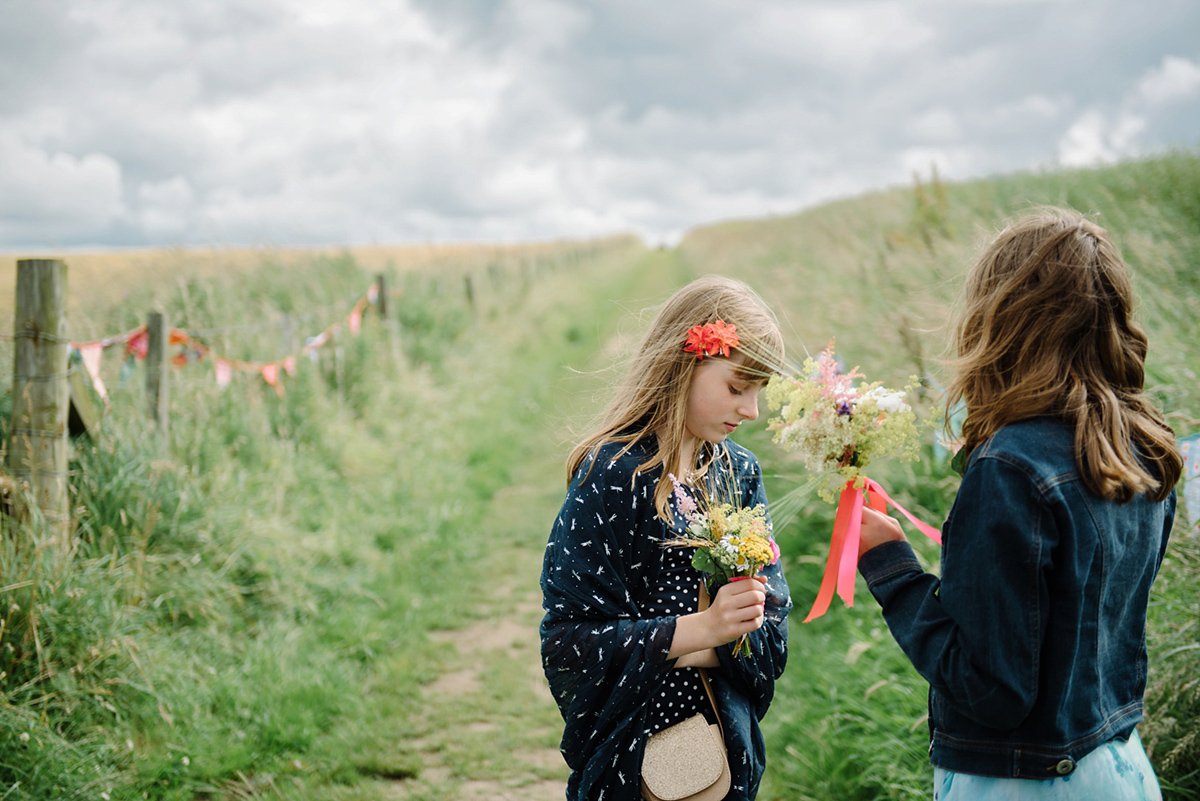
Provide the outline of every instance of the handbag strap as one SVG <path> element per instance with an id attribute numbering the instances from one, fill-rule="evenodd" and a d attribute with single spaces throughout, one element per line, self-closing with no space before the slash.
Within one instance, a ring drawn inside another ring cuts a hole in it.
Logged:
<path id="1" fill-rule="evenodd" d="M 707 669 L 702 667 L 696 667 L 702 685 L 716 717 L 718 726 L 722 734 L 722 741 L 724 741 L 723 725 L 714 694 L 707 673 Z M 698 611 L 703 612 L 709 607 L 709 597 L 704 584 L 704 580 L 699 581 L 698 602 Z"/>

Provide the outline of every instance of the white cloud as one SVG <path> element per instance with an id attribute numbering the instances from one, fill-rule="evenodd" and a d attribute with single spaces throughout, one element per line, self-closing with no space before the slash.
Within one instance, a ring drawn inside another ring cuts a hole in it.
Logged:
<path id="1" fill-rule="evenodd" d="M 1200 95 L 1200 65 L 1188 59 L 1175 56 L 1165 56 L 1161 66 L 1146 73 L 1138 83 L 1137 90 L 1141 98 L 1152 106 L 1159 106 L 1190 99 Z"/>
<path id="2" fill-rule="evenodd" d="M 1129 92 L 1108 114 L 1096 108 L 1089 109 L 1075 120 L 1059 141 L 1059 161 L 1068 166 L 1083 166 L 1114 161 L 1122 156 L 1139 155 L 1143 136 L 1151 126 L 1155 109 L 1200 97 L 1200 66 L 1184 58 L 1166 56 L 1160 66 L 1144 73 Z"/>
<path id="3" fill-rule="evenodd" d="M 920 48 L 936 36 L 932 26 L 915 18 L 913 6 L 898 2 L 847 2 L 799 3 L 774 1 L 760 6 L 738 4 L 746 16 L 742 35 L 753 48 L 770 48 L 772 52 L 787 60 L 815 64 L 825 69 L 866 72 L 881 58 L 919 54 Z"/>
<path id="4" fill-rule="evenodd" d="M 1138 155 L 1140 149 L 1139 145 L 1140 137 L 1148 127 L 1148 121 L 1143 115 L 1127 112 L 1120 114 L 1111 129 L 1108 138 L 1111 147 L 1118 157 L 1122 155 Z"/>
<path id="5" fill-rule="evenodd" d="M 1088 166 L 1113 160 L 1117 155 L 1107 144 L 1108 124 L 1101 113 L 1091 109 L 1075 121 L 1063 136 L 1059 143 L 1059 160 L 1067 167 Z"/>
<path id="6" fill-rule="evenodd" d="M 0 194 L 0 240 L 20 241 L 33 232 L 48 243 L 71 243 L 82 237 L 101 235 L 109 225 L 118 220 L 124 211 L 121 200 L 122 180 L 120 165 L 108 155 L 91 153 L 78 157 L 68 153 L 46 151 L 21 139 L 12 132 L 0 132 L 0 185 L 5 188 Z"/>
<path id="7" fill-rule="evenodd" d="M 1140 154 L 1139 137 L 1148 125 L 1146 119 L 1130 112 L 1121 112 L 1113 121 L 1097 109 L 1090 109 L 1075 120 L 1059 141 L 1059 162 L 1065 166 L 1074 167 L 1089 166 L 1113 162 L 1124 156 L 1136 156 Z"/>

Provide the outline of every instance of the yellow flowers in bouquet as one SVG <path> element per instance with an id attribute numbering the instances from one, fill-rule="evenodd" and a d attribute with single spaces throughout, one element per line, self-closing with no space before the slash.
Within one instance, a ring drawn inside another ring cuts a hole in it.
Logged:
<path id="1" fill-rule="evenodd" d="M 706 495 L 696 498 L 691 491 L 672 474 L 670 478 L 674 484 L 675 505 L 687 526 L 687 534 L 663 542 L 664 546 L 682 546 L 695 548 L 691 564 L 706 576 L 706 584 L 710 595 L 736 577 L 755 576 L 763 567 L 777 563 L 780 554 L 764 506 L 739 507 L 730 502 L 723 502 Z M 748 637 L 743 635 L 734 646 L 734 656 L 750 656 Z"/>

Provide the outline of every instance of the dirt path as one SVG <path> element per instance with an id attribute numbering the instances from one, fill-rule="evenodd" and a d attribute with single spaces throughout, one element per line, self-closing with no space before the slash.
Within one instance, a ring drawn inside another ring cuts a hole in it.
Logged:
<path id="1" fill-rule="evenodd" d="M 541 670 L 538 625 L 542 616 L 539 576 L 547 536 L 564 494 L 562 443 L 570 440 L 569 432 L 549 430 L 561 421 L 554 409 L 578 413 L 580 399 L 611 378 L 602 373 L 571 382 L 552 372 L 547 393 L 526 404 L 548 412 L 529 420 L 529 440 L 532 451 L 510 466 L 512 483 L 492 497 L 486 517 L 496 529 L 480 536 L 501 537 L 512 546 L 487 556 L 491 579 L 486 600 L 478 606 L 476 619 L 464 628 L 433 633 L 430 638 L 452 656 L 441 661 L 449 666 L 422 688 L 422 707 L 411 716 L 414 739 L 409 742 L 420 766 L 415 777 L 389 784 L 385 798 L 416 801 L 561 801 L 569 772 L 558 750 L 563 724 Z M 674 255 L 655 253 L 645 261 L 605 274 L 606 280 L 616 275 L 619 285 L 603 289 L 602 296 L 643 298 L 665 295 L 677 271 Z M 596 369 L 607 367 L 619 349 L 621 334 L 615 333 L 598 349 Z M 618 316 L 624 312 L 615 305 L 604 313 Z M 560 306 L 560 296 L 552 296 L 550 306 Z M 554 325 L 568 325 L 565 317 Z"/>
<path id="2" fill-rule="evenodd" d="M 415 716 L 417 737 L 408 744 L 418 752 L 422 767 L 416 777 L 392 782 L 383 797 L 411 801 L 428 798 L 446 801 L 559 801 L 564 798 L 568 770 L 557 748 L 562 723 L 541 670 L 538 627 L 542 614 L 538 580 L 544 538 L 537 545 L 515 546 L 494 557 L 501 577 L 477 620 L 463 629 L 433 632 L 429 637 L 438 647 L 450 650 L 452 667 L 422 688 L 423 707 Z M 497 514 L 508 520 L 544 516 L 537 511 L 545 505 L 543 488 L 516 486 L 498 494 L 492 504 Z"/>

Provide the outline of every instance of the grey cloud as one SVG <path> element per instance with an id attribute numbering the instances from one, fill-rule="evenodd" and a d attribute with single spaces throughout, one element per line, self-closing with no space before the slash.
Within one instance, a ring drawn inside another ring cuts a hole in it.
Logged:
<path id="1" fill-rule="evenodd" d="M 511 240 L 636 231 L 653 240 L 671 240 L 692 225 L 724 218 L 787 212 L 825 199 L 909 180 L 936 162 L 944 177 L 959 179 L 1053 162 L 1083 163 L 1198 142 L 1200 89 L 1190 90 L 1192 69 L 1200 76 L 1200 5 L 1172 1 L 1002 0 L 981 3 L 742 0 L 423 0 L 389 3 L 349 0 L 293 4 L 262 0 L 167 4 L 146 0 L 7 0 L 0 16 L 0 182 L 21 192 L 22 201 L 0 201 L 0 248 L 31 244 L 318 243 Z"/>

